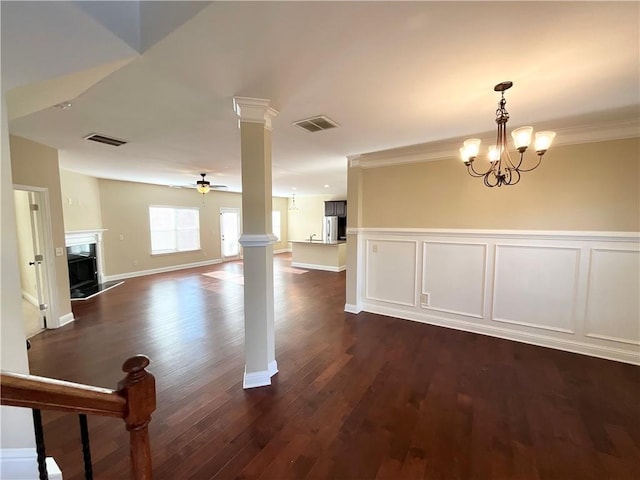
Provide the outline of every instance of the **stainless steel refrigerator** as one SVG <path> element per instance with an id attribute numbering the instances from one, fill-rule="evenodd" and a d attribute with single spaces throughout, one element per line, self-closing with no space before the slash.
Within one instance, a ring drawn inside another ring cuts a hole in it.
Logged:
<path id="1" fill-rule="evenodd" d="M 323 222 L 323 235 L 322 239 L 326 242 L 333 242 L 337 241 L 338 235 L 338 216 L 325 216 Z"/>

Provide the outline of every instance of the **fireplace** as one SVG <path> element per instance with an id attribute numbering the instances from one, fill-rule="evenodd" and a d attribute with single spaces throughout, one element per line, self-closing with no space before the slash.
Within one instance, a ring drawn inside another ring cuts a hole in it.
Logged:
<path id="1" fill-rule="evenodd" d="M 68 262 L 70 293 L 71 300 L 83 300 L 91 297 L 104 289 L 103 263 L 102 258 L 102 234 L 105 230 L 91 230 L 68 232 L 65 235 L 66 250 Z"/>
<path id="2" fill-rule="evenodd" d="M 83 298 L 90 294 L 94 293 L 99 284 L 98 277 L 96 249 L 96 243 L 91 244 L 85 244 L 75 245 L 67 247 L 67 252 L 69 276 L 71 298 Z"/>

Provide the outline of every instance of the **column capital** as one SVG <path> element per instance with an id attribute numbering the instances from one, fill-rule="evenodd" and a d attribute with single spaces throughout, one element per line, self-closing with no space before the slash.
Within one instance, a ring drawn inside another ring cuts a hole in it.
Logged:
<path id="1" fill-rule="evenodd" d="M 279 112 L 270 106 L 270 100 L 266 99 L 253 98 L 249 97 L 234 97 L 233 100 L 234 110 L 240 119 L 240 120 L 244 122 L 259 123 L 264 124 L 267 129 L 271 130 L 271 121 Z"/>

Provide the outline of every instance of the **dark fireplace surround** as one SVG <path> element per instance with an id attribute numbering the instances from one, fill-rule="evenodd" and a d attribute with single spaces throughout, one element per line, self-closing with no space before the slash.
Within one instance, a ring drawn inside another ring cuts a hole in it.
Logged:
<path id="1" fill-rule="evenodd" d="M 67 253 L 69 276 L 70 290 L 71 298 L 83 298 L 93 294 L 97 291 L 99 285 L 97 259 L 96 246 L 95 242 L 90 244 L 81 244 L 66 247 Z"/>

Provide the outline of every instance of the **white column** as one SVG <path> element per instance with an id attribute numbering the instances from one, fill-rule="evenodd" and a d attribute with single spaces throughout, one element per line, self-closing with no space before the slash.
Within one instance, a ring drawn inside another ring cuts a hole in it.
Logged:
<path id="1" fill-rule="evenodd" d="M 245 338 L 245 369 L 243 387 L 248 388 L 270 385 L 272 376 L 278 372 L 275 356 L 273 271 L 273 245 L 276 239 L 272 231 L 272 178 L 271 155 L 271 119 L 279 113 L 269 106 L 269 100 L 242 97 L 234 97 L 234 108 L 240 120 L 241 139 L 242 187 L 242 206 L 243 232 L 239 240 L 243 248 L 244 278 Z"/>

